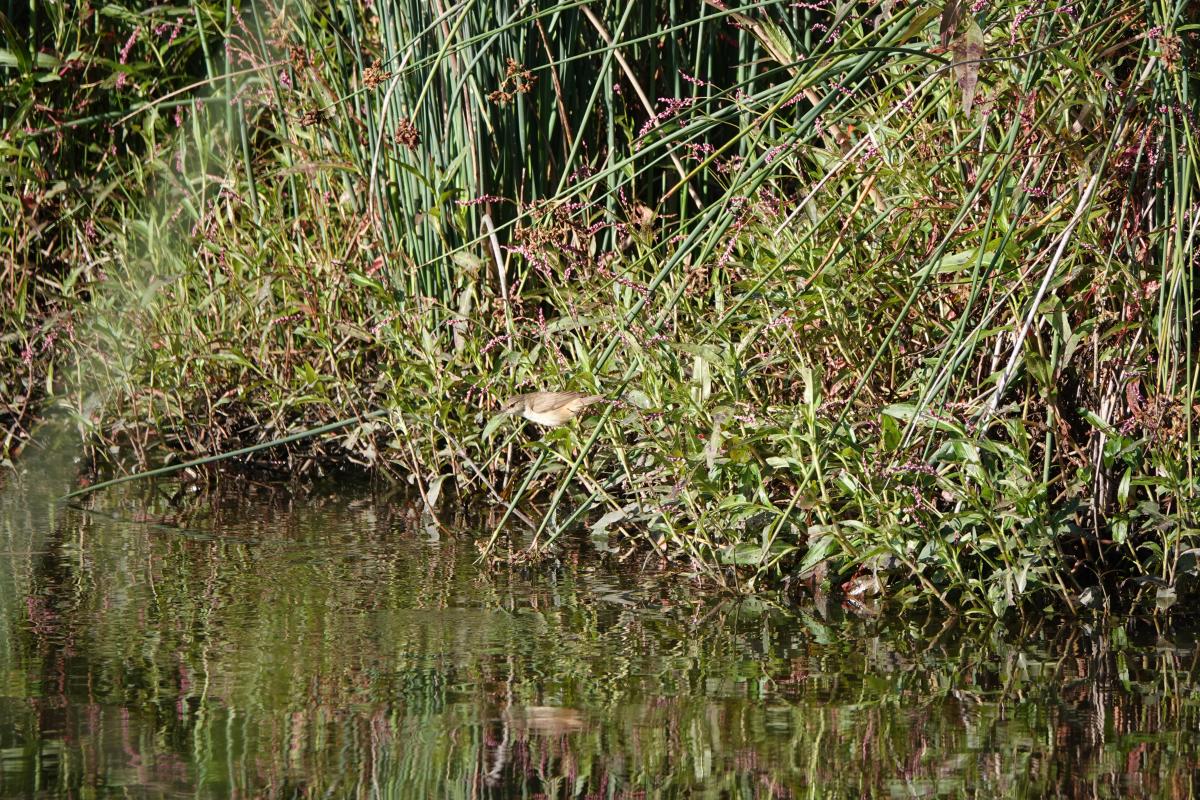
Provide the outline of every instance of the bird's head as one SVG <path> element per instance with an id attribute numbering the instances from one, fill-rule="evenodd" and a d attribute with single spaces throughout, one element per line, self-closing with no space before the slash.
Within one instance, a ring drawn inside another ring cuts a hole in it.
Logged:
<path id="1" fill-rule="evenodd" d="M 526 398 L 525 395 L 518 395 L 505 400 L 501 405 L 500 409 L 497 413 L 500 415 L 519 414 L 523 413 L 525 409 Z"/>

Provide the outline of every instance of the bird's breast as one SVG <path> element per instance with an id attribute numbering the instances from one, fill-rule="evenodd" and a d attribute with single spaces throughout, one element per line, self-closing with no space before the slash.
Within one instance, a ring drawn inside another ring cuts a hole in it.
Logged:
<path id="1" fill-rule="evenodd" d="M 570 418 L 570 413 L 565 409 L 541 410 L 534 410 L 527 408 L 523 411 L 523 415 L 526 419 L 541 425 L 550 426 L 555 426 L 561 424 L 565 421 Z"/>

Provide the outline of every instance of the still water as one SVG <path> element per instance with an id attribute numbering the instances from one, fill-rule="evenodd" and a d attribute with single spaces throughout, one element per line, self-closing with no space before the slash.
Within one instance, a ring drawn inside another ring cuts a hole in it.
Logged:
<path id="1" fill-rule="evenodd" d="M 1130 620 L 1066 624 L 1036 621 L 980 628 L 942 619 L 863 617 L 829 601 L 803 604 L 717 596 L 683 576 L 595 552 L 587 541 L 567 549 L 555 565 L 487 570 L 476 562 L 481 529 L 437 530 L 397 499 L 359 489 L 297 493 L 242 481 L 173 501 L 174 482 L 105 492 L 72 509 L 51 500 L 66 485 L 33 473 L 0 489 L 0 795 L 7 797 L 767 798 L 832 797 L 1192 797 L 1196 791 L 1200 738 L 1195 629 L 1181 621 Z"/>

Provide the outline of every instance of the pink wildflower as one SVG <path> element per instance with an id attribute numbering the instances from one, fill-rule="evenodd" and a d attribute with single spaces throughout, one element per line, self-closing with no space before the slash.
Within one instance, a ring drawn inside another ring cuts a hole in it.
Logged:
<path id="1" fill-rule="evenodd" d="M 119 57 L 119 63 L 123 65 L 127 63 L 131 51 L 139 35 L 139 29 L 135 27 L 120 52 Z"/>
<path id="2" fill-rule="evenodd" d="M 504 198 L 493 195 L 482 195 L 475 198 L 464 200 L 459 200 L 455 201 L 457 206 L 468 207 L 483 204 L 502 202 Z"/>

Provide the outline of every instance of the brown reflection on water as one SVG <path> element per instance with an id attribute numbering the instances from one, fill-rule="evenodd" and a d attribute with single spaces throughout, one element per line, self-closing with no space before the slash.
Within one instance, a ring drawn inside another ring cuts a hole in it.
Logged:
<path id="1" fill-rule="evenodd" d="M 1179 621 L 1130 620 L 1068 625 L 1037 622 L 974 629 L 943 619 L 858 619 L 830 601 L 789 608 L 764 599 L 719 598 L 680 575 L 638 573 L 575 546 L 551 566 L 489 570 L 478 564 L 471 521 L 458 519 L 447 536 L 402 502 L 350 489 L 304 496 L 238 481 L 223 491 L 173 496 L 170 485 L 105 495 L 87 513 L 48 506 L 33 514 L 29 495 L 0 497 L 0 534 L 11 557 L 0 575 L 0 610 L 7 635 L 0 656 L 0 794 L 240 797 L 779 797 L 822 796 L 1187 797 L 1195 794 L 1198 719 L 1194 631 Z"/>

